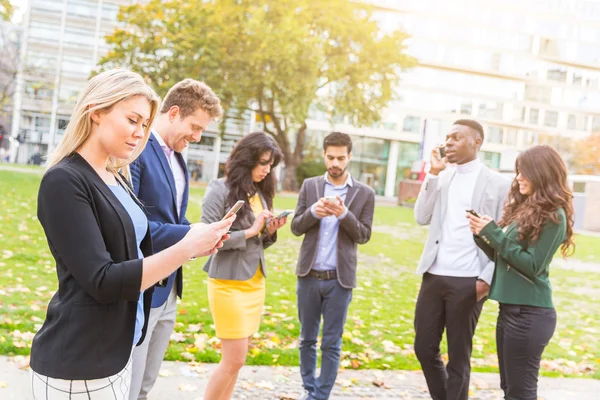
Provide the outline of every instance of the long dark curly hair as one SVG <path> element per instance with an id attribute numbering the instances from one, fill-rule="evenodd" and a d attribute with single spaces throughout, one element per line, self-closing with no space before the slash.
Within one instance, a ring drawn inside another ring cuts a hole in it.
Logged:
<path id="1" fill-rule="evenodd" d="M 270 159 L 273 163 L 272 168 L 276 167 L 282 159 L 282 153 L 274 138 L 269 134 L 262 132 L 254 132 L 245 136 L 238 141 L 228 158 L 225 168 L 226 183 L 229 188 L 229 194 L 227 199 L 228 207 L 232 206 L 239 200 L 245 200 L 246 202 L 242 209 L 238 213 L 238 218 L 243 218 L 253 212 L 248 200 L 259 191 L 265 199 L 269 209 L 273 209 L 273 199 L 275 195 L 276 187 L 276 178 L 271 171 L 261 182 L 255 183 L 252 178 L 252 170 L 257 166 L 261 156 L 266 153 L 270 153 Z"/>
<path id="2" fill-rule="evenodd" d="M 541 144 L 521 153 L 516 160 L 516 173 L 527 179 L 532 187 L 532 194 L 527 196 L 521 194 L 519 190 L 519 184 L 516 177 L 512 184 L 504 211 L 503 217 L 499 224 L 504 227 L 516 222 L 518 226 L 520 240 L 535 242 L 539 239 L 543 225 L 548 221 L 559 223 L 558 209 L 563 208 L 567 219 L 567 227 L 566 238 L 561 247 L 563 257 L 573 254 L 575 247 L 573 236 L 574 213 L 572 201 L 573 195 L 568 183 L 566 166 L 559 154 L 551 147 Z"/>

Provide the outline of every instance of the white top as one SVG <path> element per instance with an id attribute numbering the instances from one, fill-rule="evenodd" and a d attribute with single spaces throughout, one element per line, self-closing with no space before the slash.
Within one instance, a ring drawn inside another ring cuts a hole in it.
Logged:
<path id="1" fill-rule="evenodd" d="M 466 164 L 458 165 L 448 189 L 448 201 L 446 213 L 443 218 L 442 235 L 440 240 L 438 253 L 435 261 L 427 272 L 436 275 L 459 277 L 478 277 L 481 272 L 481 266 L 478 259 L 478 249 L 473 239 L 473 235 L 470 229 L 468 220 L 466 216 L 466 210 L 472 208 L 472 200 L 475 187 L 482 165 L 478 158 Z"/>
<path id="2" fill-rule="evenodd" d="M 169 148 L 164 141 L 160 134 L 155 131 L 153 131 L 154 136 L 163 150 L 171 168 L 174 178 L 176 188 L 177 210 L 178 216 L 182 215 L 181 214 L 181 210 L 185 188 L 186 180 L 185 173 L 176 156 L 175 151 Z"/>

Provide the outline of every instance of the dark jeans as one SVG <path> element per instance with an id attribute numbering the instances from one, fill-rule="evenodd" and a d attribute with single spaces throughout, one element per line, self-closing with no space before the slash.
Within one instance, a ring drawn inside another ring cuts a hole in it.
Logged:
<path id="1" fill-rule="evenodd" d="M 520 305 L 501 304 L 497 323 L 496 334 L 497 348 L 501 381 L 501 387 L 504 392 L 506 400 L 536 400 L 538 376 L 542 353 L 552 337 L 556 326 L 556 313 L 554 309 Z"/>
<path id="2" fill-rule="evenodd" d="M 313 277 L 298 277 L 297 295 L 299 319 L 301 324 L 300 341 L 300 369 L 304 387 L 310 394 L 310 399 L 323 400 L 328 399 L 336 379 L 340 362 L 343 329 L 345 324 L 348 309 L 352 296 L 352 290 L 343 288 L 336 279 L 328 280 L 318 280 Z M 316 378 L 317 356 L 316 345 L 320 329 L 321 315 L 323 319 L 323 329 L 321 346 L 322 358 L 320 376 Z"/>
<path id="3" fill-rule="evenodd" d="M 472 340 L 484 300 L 476 301 L 476 277 L 455 277 L 441 276 L 425 273 L 417 300 L 415 316 L 415 328 L 416 334 L 414 348 L 426 379 L 430 394 L 433 400 L 467 400 L 470 380 L 470 360 L 472 349 Z M 440 343 L 445 328 L 448 345 L 448 363 L 445 367 L 440 354 Z"/>

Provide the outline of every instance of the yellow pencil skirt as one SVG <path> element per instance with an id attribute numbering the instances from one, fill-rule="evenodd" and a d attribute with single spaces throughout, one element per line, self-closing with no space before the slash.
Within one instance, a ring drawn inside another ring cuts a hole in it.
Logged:
<path id="1" fill-rule="evenodd" d="M 221 339 L 241 339 L 249 337 L 258 332 L 265 300 L 266 287 L 264 276 L 259 265 L 256 274 L 250 279 L 245 281 L 208 278 L 208 300 L 215 327 L 217 337 Z"/>

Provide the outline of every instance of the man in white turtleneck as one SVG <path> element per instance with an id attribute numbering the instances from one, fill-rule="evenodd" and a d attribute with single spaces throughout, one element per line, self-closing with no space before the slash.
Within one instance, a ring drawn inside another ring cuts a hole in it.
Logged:
<path id="1" fill-rule="evenodd" d="M 423 370 L 432 400 L 467 400 L 469 387 L 472 340 L 485 298 L 488 294 L 494 271 L 494 264 L 475 243 L 466 216 L 466 210 L 474 210 L 482 215 L 493 216 L 494 220 L 500 220 L 510 185 L 510 181 L 485 166 L 478 158 L 478 153 L 484 139 L 483 127 L 477 122 L 472 120 L 457 120 L 446 137 L 446 158 L 440 158 L 439 147 L 432 151 L 430 171 L 423 185 L 415 206 L 415 218 L 420 225 L 430 225 L 428 238 L 417 272 L 424 275 L 417 302 L 415 316 L 415 351 Z M 445 328 L 448 344 L 448 366 L 443 365 L 439 346 Z M 447 168 L 446 162 L 454 165 Z"/>

